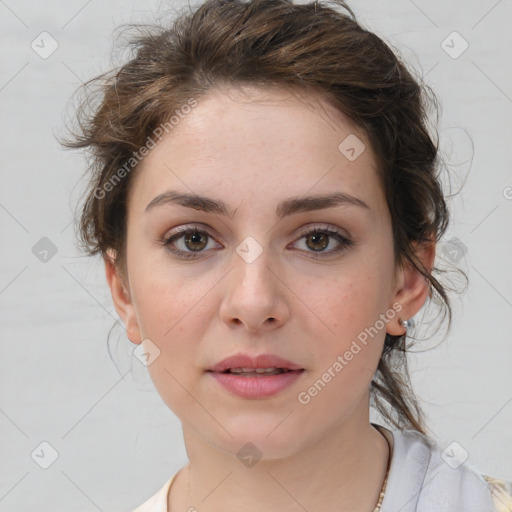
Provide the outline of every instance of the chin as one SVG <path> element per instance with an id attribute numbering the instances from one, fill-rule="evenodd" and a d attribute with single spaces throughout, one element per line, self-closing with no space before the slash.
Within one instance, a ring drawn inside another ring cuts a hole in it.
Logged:
<path id="1" fill-rule="evenodd" d="M 246 454 L 268 459 L 279 459 L 287 457 L 296 452 L 299 444 L 299 435 L 304 435 L 304 431 L 297 431 L 290 429 L 290 425 L 285 425 L 286 421 L 283 422 L 284 415 L 267 415 L 263 417 L 260 413 L 234 417 L 231 421 L 219 419 L 219 421 L 231 435 L 231 436 L 222 428 L 217 431 L 221 438 L 211 439 L 212 444 L 229 453 L 242 457 Z"/>

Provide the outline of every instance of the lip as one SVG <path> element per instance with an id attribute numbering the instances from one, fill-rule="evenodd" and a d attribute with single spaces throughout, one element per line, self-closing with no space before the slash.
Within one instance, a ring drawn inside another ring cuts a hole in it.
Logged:
<path id="1" fill-rule="evenodd" d="M 305 370 L 299 365 L 288 360 L 272 354 L 263 354 L 253 357 L 247 354 L 236 354 L 222 360 L 207 371 L 213 378 L 227 390 L 239 397 L 255 399 L 269 397 L 274 395 L 282 391 L 292 385 L 302 374 Z M 247 377 L 229 373 L 222 373 L 231 368 L 269 368 L 267 367 L 286 368 L 288 372 L 275 375 Z"/>
<path id="2" fill-rule="evenodd" d="M 237 396 L 245 398 L 255 399 L 273 396 L 289 387 L 300 378 L 305 370 L 296 370 L 270 376 L 246 377 L 228 373 L 208 372 L 213 378 L 227 390 Z"/>
<path id="3" fill-rule="evenodd" d="M 272 367 L 281 368 L 285 368 L 289 370 L 305 370 L 301 366 L 290 361 L 273 354 L 263 354 L 253 357 L 247 354 L 236 354 L 222 360 L 207 370 L 209 371 L 219 373 L 220 373 L 233 368 L 267 368 Z M 246 379 L 249 377 L 243 377 Z"/>

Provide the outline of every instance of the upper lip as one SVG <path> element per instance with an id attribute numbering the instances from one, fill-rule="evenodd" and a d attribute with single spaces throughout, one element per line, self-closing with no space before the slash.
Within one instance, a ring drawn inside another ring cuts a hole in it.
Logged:
<path id="1" fill-rule="evenodd" d="M 255 357 L 245 354 L 235 354 L 224 359 L 208 369 L 208 371 L 219 372 L 223 372 L 229 369 L 238 368 L 250 368 L 254 369 L 259 368 L 268 368 L 272 367 L 279 368 L 283 368 L 291 370 L 300 370 L 304 368 L 290 361 L 273 354 L 262 354 Z"/>

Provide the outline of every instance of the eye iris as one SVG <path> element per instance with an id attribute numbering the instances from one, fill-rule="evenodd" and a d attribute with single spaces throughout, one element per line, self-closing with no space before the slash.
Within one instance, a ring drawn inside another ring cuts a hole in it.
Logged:
<path id="1" fill-rule="evenodd" d="M 307 240 L 313 240 L 313 244 L 320 244 L 320 247 L 312 247 L 308 242 L 307 246 L 315 250 L 320 250 L 325 249 L 328 245 L 328 240 L 329 236 L 327 234 L 321 233 L 313 233 L 315 234 L 308 235 Z M 321 242 L 323 238 L 323 243 L 321 243 Z"/>
<path id="2" fill-rule="evenodd" d="M 195 232 L 191 232 L 185 235 L 185 243 L 187 246 L 187 248 L 193 251 L 198 251 L 204 248 L 207 244 L 207 237 L 204 233 L 200 233 L 196 231 Z M 200 244 L 200 247 L 192 247 L 188 244 Z M 202 239 L 204 243 L 201 243 L 201 239 Z"/>

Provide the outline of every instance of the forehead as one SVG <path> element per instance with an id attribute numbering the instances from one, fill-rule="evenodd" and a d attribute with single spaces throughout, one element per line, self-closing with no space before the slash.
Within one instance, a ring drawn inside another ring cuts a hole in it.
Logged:
<path id="1" fill-rule="evenodd" d="M 366 138 L 363 130 L 316 92 L 273 86 L 265 89 L 255 86 L 241 86 L 216 88 L 199 101 L 197 106 L 187 115 L 181 116 L 181 120 L 168 136 L 169 142 L 178 137 L 183 141 L 197 143 L 202 155 L 212 151 L 214 156 L 219 156 L 219 148 L 235 151 L 242 142 L 247 148 L 263 142 L 268 149 L 278 149 L 283 141 L 288 149 L 291 144 L 295 144 L 304 150 L 316 148 L 321 149 L 329 147 L 332 151 L 332 144 L 350 134 L 356 135 L 362 140 Z M 205 145 L 214 142 L 216 147 Z"/>
<path id="2" fill-rule="evenodd" d="M 242 88 L 224 88 L 213 91 L 203 98 L 164 136 L 139 165 L 132 188 L 132 196 L 148 201 L 167 187 L 200 194 L 210 194 L 222 190 L 225 198 L 231 198 L 238 204 L 245 195 L 248 200 L 258 192 L 268 198 L 307 194 L 309 190 L 318 193 L 336 189 L 355 195 L 365 195 L 367 199 L 379 190 L 371 190 L 378 186 L 376 161 L 364 131 L 317 94 L 281 88 L 265 89 L 247 86 Z M 355 159 L 345 152 L 346 140 L 359 153 Z"/>

